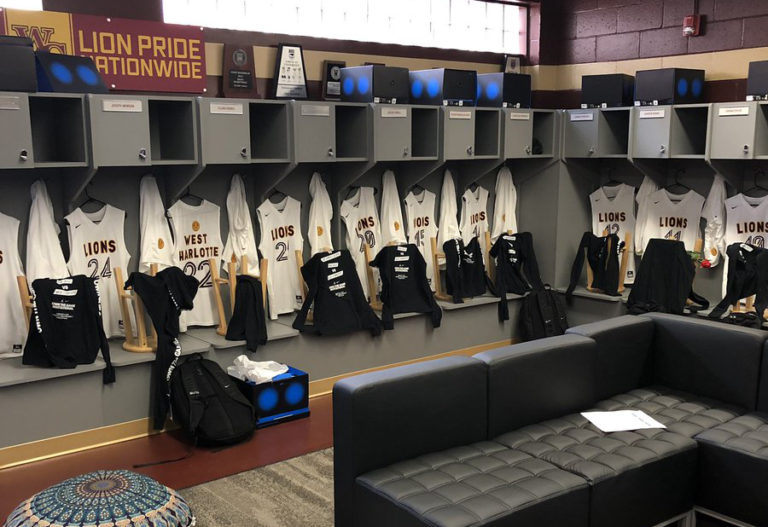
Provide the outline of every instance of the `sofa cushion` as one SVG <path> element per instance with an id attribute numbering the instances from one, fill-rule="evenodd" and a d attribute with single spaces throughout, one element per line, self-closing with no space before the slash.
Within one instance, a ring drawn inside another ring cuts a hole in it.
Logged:
<path id="1" fill-rule="evenodd" d="M 595 483 L 667 456 L 671 456 L 686 450 L 696 448 L 696 443 L 690 438 L 661 429 L 655 429 L 626 432 L 603 433 L 580 414 L 573 414 L 564 417 L 529 426 L 500 436 L 493 440 L 509 448 L 519 450 L 579 475 L 591 482 Z"/>
<path id="2" fill-rule="evenodd" d="M 425 524 L 446 527 L 464 527 L 472 525 L 486 525 L 493 520 L 579 490 L 583 491 L 584 511 L 588 498 L 588 486 L 584 479 L 522 452 L 510 449 L 493 442 L 481 442 L 419 457 L 367 473 L 357 478 L 358 484 L 385 498 L 425 520 Z"/>
<path id="3" fill-rule="evenodd" d="M 588 338 L 576 335 L 564 335 L 510 346 L 478 354 L 476 358 L 486 363 L 488 370 L 488 437 L 493 437 L 508 431 L 573 412 L 592 405 L 599 400 L 595 391 L 595 342 Z"/>
<path id="4" fill-rule="evenodd" d="M 696 438 L 699 442 L 699 483 L 697 497 L 697 505 L 749 524 L 765 526 L 768 515 L 768 426 L 768 414 L 748 414 L 700 433 Z"/>
<path id="5" fill-rule="evenodd" d="M 655 327 L 653 342 L 653 384 L 660 385 L 714 399 L 752 411 L 756 410 L 759 379 L 762 357 L 768 333 L 761 330 L 722 324 L 715 324 L 707 320 L 664 314 L 647 314 L 641 316 L 653 319 Z"/>
<path id="6" fill-rule="evenodd" d="M 633 410 L 641 410 L 666 426 L 668 431 L 692 438 L 703 431 L 732 420 L 743 412 L 739 409 L 714 401 L 669 389 L 664 387 L 649 387 L 614 396 L 597 404 L 597 409 L 604 411 Z"/>
<path id="7" fill-rule="evenodd" d="M 648 318 L 629 315 L 613 318 L 570 328 L 565 333 L 584 336 L 596 340 L 597 370 L 600 374 L 596 376 L 595 385 L 598 399 L 609 397 L 615 394 L 629 391 L 650 383 L 652 359 L 651 348 L 654 332 L 654 322 Z"/>

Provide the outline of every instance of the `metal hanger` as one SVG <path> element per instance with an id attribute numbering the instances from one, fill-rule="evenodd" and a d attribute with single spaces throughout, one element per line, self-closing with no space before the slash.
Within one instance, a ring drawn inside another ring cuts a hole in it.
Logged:
<path id="1" fill-rule="evenodd" d="M 201 204 L 204 200 L 205 201 L 202 197 L 192 193 L 191 190 L 191 185 L 188 185 L 185 192 L 179 199 L 182 200 L 185 198 L 190 198 L 198 200 Z"/>
<path id="2" fill-rule="evenodd" d="M 765 187 L 759 184 L 757 180 L 758 175 L 766 176 L 764 170 L 760 169 L 756 169 L 753 173 L 753 186 L 746 189 L 741 192 L 746 195 L 749 191 L 758 190 L 762 191 L 762 194 L 759 196 L 751 196 L 754 197 L 762 197 L 768 194 L 768 188 Z"/>
<path id="3" fill-rule="evenodd" d="M 477 189 L 479 186 L 477 182 L 475 181 L 473 181 L 468 187 L 470 191 L 474 193 Z"/>
<path id="4" fill-rule="evenodd" d="M 350 186 L 347 193 L 345 197 L 345 200 L 350 199 L 350 198 L 357 190 L 363 188 L 360 186 Z M 374 196 L 378 193 L 378 189 L 375 187 L 373 187 Z"/>
<path id="5" fill-rule="evenodd" d="M 272 201 L 272 198 L 276 196 L 280 196 L 280 198 L 276 201 L 279 202 L 288 197 L 288 195 L 276 188 L 274 188 L 267 197 L 268 200 Z"/>
<path id="6" fill-rule="evenodd" d="M 693 190 L 688 186 L 684 184 L 679 181 L 679 175 L 685 173 L 685 169 L 677 169 L 674 174 L 674 180 L 672 184 L 665 186 L 665 190 L 669 190 L 674 187 L 680 187 L 687 191 Z"/>
<path id="7" fill-rule="evenodd" d="M 414 183 L 408 190 L 413 193 L 418 194 L 424 192 L 426 189 L 418 183 Z"/>
<path id="8" fill-rule="evenodd" d="M 608 178 L 602 186 L 616 186 L 622 184 L 622 182 L 618 180 L 613 177 L 614 171 L 614 167 L 610 167 L 605 170 L 606 171 Z"/>
<path id="9" fill-rule="evenodd" d="M 80 209 L 81 208 L 90 203 L 94 203 L 103 207 L 107 205 L 107 203 L 91 195 L 88 189 L 90 188 L 91 182 L 84 188 L 83 192 L 86 198 L 80 205 Z"/>

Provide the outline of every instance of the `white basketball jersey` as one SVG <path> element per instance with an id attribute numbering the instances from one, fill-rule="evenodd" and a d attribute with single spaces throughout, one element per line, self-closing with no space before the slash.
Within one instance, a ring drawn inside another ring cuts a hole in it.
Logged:
<path id="1" fill-rule="evenodd" d="M 650 195 L 647 201 L 647 215 L 643 226 L 637 225 L 638 237 L 637 241 L 644 251 L 650 239 L 657 238 L 677 240 L 683 242 L 687 251 L 694 251 L 696 240 L 701 238 L 700 219 L 705 198 L 692 190 L 682 195 L 673 194 L 665 189 L 661 189 Z"/>
<path id="2" fill-rule="evenodd" d="M 145 176 L 141 179 L 140 186 L 140 251 L 139 272 L 148 273 L 152 265 L 156 264 L 159 270 L 176 265 L 174 247 L 164 205 L 159 193 L 156 181 L 153 176 Z"/>
<path id="3" fill-rule="evenodd" d="M 311 249 L 311 255 L 321 252 L 333 250 L 333 245 L 331 240 L 330 225 L 333 215 L 333 207 L 326 187 L 319 173 L 315 172 L 312 176 L 309 186 L 309 192 L 312 198 L 309 210 L 308 225 L 308 237 Z"/>
<path id="4" fill-rule="evenodd" d="M 406 243 L 406 235 L 403 223 L 402 210 L 394 174 L 390 169 L 383 173 L 382 180 L 381 217 L 382 245 L 386 245 L 390 243 Z"/>
<path id="5" fill-rule="evenodd" d="M 436 288 L 433 283 L 434 271 L 431 238 L 436 238 L 438 234 L 438 228 L 435 218 L 435 194 L 425 189 L 419 196 L 410 191 L 405 199 L 408 228 L 408 242 L 416 246 L 426 261 L 427 278 L 433 290 Z"/>
<path id="6" fill-rule="evenodd" d="M 726 214 L 725 243 L 726 247 L 734 243 L 746 243 L 760 247 L 765 249 L 768 235 L 768 196 L 754 198 L 740 193 L 725 200 Z"/>
<path id="7" fill-rule="evenodd" d="M 215 308 L 215 300 L 209 260 L 213 259 L 216 266 L 220 270 L 223 251 L 220 230 L 220 207 L 206 200 L 196 206 L 187 204 L 180 200 L 170 207 L 168 211 L 175 240 L 175 248 L 178 265 L 187 275 L 194 276 L 199 282 L 199 288 L 193 303 L 193 309 L 182 313 L 181 326 L 210 326 L 218 324 L 218 314 Z"/>
<path id="8" fill-rule="evenodd" d="M 63 278 L 70 275 L 63 254 L 58 236 L 60 230 L 55 221 L 53 207 L 45 184 L 41 179 L 33 183 L 30 189 L 32 201 L 30 209 L 27 236 L 26 265 L 27 277 L 30 287 L 37 278 Z"/>
<path id="9" fill-rule="evenodd" d="M 630 284 L 634 283 L 635 275 L 634 241 L 635 237 L 635 200 L 634 187 L 624 184 L 599 188 L 589 196 L 592 210 L 592 231 L 595 236 L 602 236 L 609 234 L 616 234 L 621 242 L 625 242 L 625 234 L 629 232 L 632 236 L 626 253 L 628 259 L 625 283 Z"/>
<path id="10" fill-rule="evenodd" d="M 0 318 L 0 358 L 21 357 L 26 335 L 26 328 L 25 315 L 17 284 L 17 277 L 23 275 L 23 270 L 18 248 L 18 241 L 19 221 L 15 218 L 0 213 L 0 310 L 3 314 Z"/>
<path id="11" fill-rule="evenodd" d="M 234 262 L 236 271 L 253 276 L 259 277 L 259 257 L 256 245 L 255 236 L 249 206 L 247 202 L 245 185 L 240 175 L 236 174 L 232 178 L 229 192 L 226 199 L 229 228 L 229 232 L 224 250 L 223 260 Z M 247 273 L 241 269 L 244 256 L 246 260 Z"/>
<path id="12" fill-rule="evenodd" d="M 259 249 L 268 263 L 267 270 L 267 290 L 269 305 L 270 319 L 277 319 L 280 314 L 291 313 L 302 307 L 303 293 L 298 273 L 296 250 L 303 250 L 303 241 L 300 222 L 301 203 L 288 195 L 282 201 L 276 204 L 268 200 L 264 201 L 257 210 L 261 234 Z"/>
<path id="13" fill-rule="evenodd" d="M 485 238 L 485 233 L 489 230 L 489 226 L 487 209 L 488 191 L 484 188 L 479 186 L 473 191 L 467 188 L 462 197 L 462 207 L 459 227 L 464 243 L 467 244 L 476 236 L 483 251 L 484 259 L 487 248 Z"/>
<path id="14" fill-rule="evenodd" d="M 370 187 L 360 187 L 352 197 L 342 202 L 340 210 L 341 216 L 347 230 L 347 239 L 346 244 L 355 262 L 357 271 L 364 291 L 368 297 L 368 284 L 367 273 L 368 263 L 365 257 L 365 245 L 368 245 L 371 259 L 375 257 L 383 245 L 381 241 L 380 223 L 374 196 L 374 189 Z M 380 276 L 377 267 L 372 269 L 377 292 L 381 290 Z"/>
<path id="15" fill-rule="evenodd" d="M 79 208 L 65 217 L 68 224 L 70 255 L 67 264 L 71 275 L 82 274 L 96 279 L 100 298 L 104 331 L 108 338 L 124 335 L 124 326 L 117 288 L 113 272 L 115 268 L 120 268 L 127 279 L 130 256 L 125 243 L 124 234 L 125 212 L 110 205 L 105 205 L 99 211 L 88 213 Z"/>
<path id="16" fill-rule="evenodd" d="M 492 234 L 491 239 L 493 243 L 503 234 L 518 232 L 516 211 L 517 207 L 517 191 L 513 181 L 511 172 L 508 167 L 501 167 L 498 172 L 496 182 Z"/>

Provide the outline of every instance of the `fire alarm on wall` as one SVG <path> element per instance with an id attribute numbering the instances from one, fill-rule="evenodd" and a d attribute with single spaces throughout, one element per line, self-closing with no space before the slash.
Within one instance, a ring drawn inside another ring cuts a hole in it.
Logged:
<path id="1" fill-rule="evenodd" d="M 701 20 L 701 15 L 689 15 L 684 18 L 683 25 L 683 36 L 688 37 L 694 37 L 700 35 Z"/>

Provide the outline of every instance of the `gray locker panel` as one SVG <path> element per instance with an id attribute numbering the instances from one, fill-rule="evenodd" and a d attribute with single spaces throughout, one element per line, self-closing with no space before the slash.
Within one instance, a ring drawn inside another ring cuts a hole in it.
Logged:
<path id="1" fill-rule="evenodd" d="M 28 96 L 22 93 L 0 93 L 0 168 L 16 168 L 33 167 L 34 161 L 31 133 L 31 127 Z"/>
<path id="2" fill-rule="evenodd" d="M 713 108 L 710 153 L 710 157 L 714 159 L 752 159 L 755 154 L 755 142 L 757 109 L 757 102 L 739 102 L 737 103 L 723 103 L 715 104 Z"/>
<path id="3" fill-rule="evenodd" d="M 414 155 L 411 148 L 412 128 L 412 109 L 404 106 L 382 105 L 373 105 L 374 156 L 376 161 L 397 161 L 406 160 Z"/>
<path id="4" fill-rule="evenodd" d="M 247 100 L 229 100 L 202 98 L 198 100 L 199 107 L 202 160 L 203 164 L 241 164 L 250 162 L 249 104 Z"/>
<path id="5" fill-rule="evenodd" d="M 294 133 L 296 153 L 295 158 L 297 162 L 321 162 L 334 161 L 336 152 L 335 133 L 335 106 L 329 103 L 309 102 L 294 102 Z"/>
<path id="6" fill-rule="evenodd" d="M 525 158 L 531 155 L 532 151 L 533 126 L 534 116 L 533 110 L 521 109 L 504 109 L 503 113 L 504 119 L 504 155 L 505 159 Z"/>
<path id="7" fill-rule="evenodd" d="M 768 104 L 764 103 L 760 103 L 757 107 L 756 118 L 754 156 L 763 158 L 768 156 Z"/>
<path id="8" fill-rule="evenodd" d="M 631 121 L 633 128 L 632 158 L 658 159 L 665 159 L 670 157 L 670 135 L 672 106 L 660 106 L 659 107 L 633 108 Z"/>
<path id="9" fill-rule="evenodd" d="M 90 131 L 94 166 L 136 166 L 149 165 L 151 158 L 151 148 L 147 98 L 132 96 L 111 96 L 89 95 Z"/>
<path id="10" fill-rule="evenodd" d="M 578 158 L 584 158 L 595 157 L 597 154 L 598 138 L 599 110 L 589 109 L 584 110 L 570 110 L 566 112 L 565 121 L 565 157 Z"/>
<path id="11" fill-rule="evenodd" d="M 474 108 L 453 107 L 451 108 L 443 108 L 442 120 L 443 130 L 443 138 L 444 160 L 457 160 L 470 159 L 474 156 L 475 112 Z"/>

